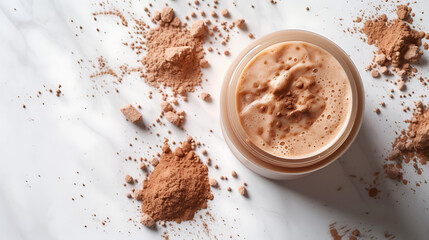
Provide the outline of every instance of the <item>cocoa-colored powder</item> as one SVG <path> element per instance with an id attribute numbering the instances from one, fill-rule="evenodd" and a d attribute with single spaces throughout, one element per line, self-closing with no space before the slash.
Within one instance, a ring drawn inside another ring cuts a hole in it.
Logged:
<path id="1" fill-rule="evenodd" d="M 329 228 L 331 236 L 333 240 L 341 240 L 343 236 L 339 234 L 336 226 L 336 223 L 333 223 L 329 225 Z"/>
<path id="2" fill-rule="evenodd" d="M 195 143 L 192 138 L 189 138 L 182 143 L 181 147 L 177 147 L 173 153 L 167 144 L 164 145 L 159 164 L 154 169 L 149 178 L 144 180 L 143 187 L 141 194 L 142 200 L 142 213 L 148 215 L 155 221 L 163 220 L 164 221 L 174 221 L 179 222 L 193 219 L 194 213 L 200 209 L 207 208 L 207 200 L 213 199 L 210 189 L 208 174 L 208 168 L 203 164 L 198 156 L 194 153 Z"/>
<path id="3" fill-rule="evenodd" d="M 123 15 L 122 13 L 117 10 L 108 10 L 110 11 L 105 11 L 97 12 L 93 13 L 93 16 L 102 15 L 112 15 L 116 16 L 120 18 L 122 22 L 122 26 L 123 25 L 127 27 L 128 26 L 128 22 L 127 21 Z"/>
<path id="4" fill-rule="evenodd" d="M 350 239 L 348 240 L 367 239 L 374 239 L 374 236 L 369 235 L 369 234 L 372 230 L 370 229 L 366 231 L 368 235 L 364 236 L 362 236 L 361 231 L 357 229 L 351 230 L 354 229 L 349 227 L 346 225 L 342 224 L 338 226 L 337 222 L 335 222 L 329 225 L 329 231 L 333 240 Z"/>
<path id="5" fill-rule="evenodd" d="M 411 11 L 411 8 L 410 8 L 405 5 L 400 5 L 398 6 L 397 7 L 397 12 L 396 12 L 399 19 L 404 20 L 408 17 Z"/>
<path id="6" fill-rule="evenodd" d="M 404 19 L 408 18 L 408 16 L 411 10 L 407 6 L 399 5 L 397 13 L 398 19 L 388 21 L 386 15 L 383 14 L 376 19 L 366 21 L 361 31 L 367 35 L 367 44 L 374 45 L 378 48 L 378 55 L 374 60 L 381 66 L 390 66 L 396 69 L 394 71 L 404 70 L 409 76 L 411 73 L 410 63 L 415 63 L 419 61 L 423 53 L 419 48 L 422 43 L 422 39 L 425 35 L 425 33 L 414 30 Z"/>
<path id="7" fill-rule="evenodd" d="M 338 234 L 338 230 L 334 228 L 330 229 L 331 236 L 333 240 L 341 240 L 342 238 L 342 236 Z"/>
<path id="8" fill-rule="evenodd" d="M 212 22 L 208 19 L 195 21 L 188 28 L 188 23 L 182 23 L 180 19 L 176 16 L 172 8 L 166 7 L 159 11 L 153 10 L 151 22 L 157 25 L 153 27 L 140 18 L 135 13 L 107 9 L 107 6 L 100 6 L 104 9 L 93 13 L 94 16 L 105 15 L 111 15 L 119 17 L 123 22 L 130 36 L 130 41 L 123 42 L 122 44 L 129 47 L 140 59 L 137 66 L 130 61 L 119 66 L 119 70 L 112 68 L 104 61 L 97 66 L 93 64 L 93 68 L 100 70 L 89 77 L 94 78 L 109 75 L 117 79 L 117 83 L 121 83 L 123 78 L 133 73 L 137 72 L 150 86 L 155 87 L 162 91 L 166 88 L 170 88 L 174 95 L 180 94 L 182 99 L 186 101 L 186 93 L 194 91 L 196 87 L 201 85 L 202 79 L 202 75 L 201 68 L 205 68 L 209 67 L 208 61 L 204 59 L 204 52 L 203 43 L 205 43 L 206 38 L 210 38 L 209 44 L 219 41 L 226 46 L 230 39 L 232 29 L 237 26 L 243 30 L 247 29 L 243 19 L 237 20 L 237 23 L 231 20 L 228 12 L 229 26 L 227 21 L 217 22 L 219 21 Z M 213 53 L 213 48 L 208 46 L 207 50 Z M 150 12 L 146 7 L 145 12 L 150 16 Z M 206 15 L 202 11 L 200 15 Z M 211 25 L 210 30 L 206 27 Z"/>
<path id="9" fill-rule="evenodd" d="M 373 198 L 376 198 L 377 194 L 378 196 L 379 190 L 377 188 L 373 187 L 374 188 L 370 188 L 368 192 L 368 195 Z"/>
<path id="10" fill-rule="evenodd" d="M 401 162 L 408 163 L 412 162 L 414 167 L 419 175 L 422 173 L 422 169 L 418 167 L 418 163 L 425 166 L 429 159 L 429 109 L 420 102 L 417 102 L 415 112 L 410 120 L 406 121 L 410 124 L 407 131 L 403 130 L 401 135 L 397 138 L 393 144 L 393 149 L 389 159 L 398 162 L 397 166 L 392 164 L 391 164 L 386 167 L 386 171 L 389 177 L 393 179 L 401 179 L 402 174 L 401 169 Z"/>
<path id="11" fill-rule="evenodd" d="M 150 85 L 156 87 L 170 87 L 174 94 L 180 93 L 194 92 L 195 87 L 200 85 L 202 76 L 201 67 L 206 67 L 203 60 L 204 56 L 203 44 L 205 40 L 205 35 L 206 29 L 202 21 L 197 22 L 191 26 L 191 31 L 178 25 L 176 26 L 167 22 L 163 22 L 163 20 L 171 21 L 172 15 L 172 10 L 168 11 L 164 10 L 161 13 L 165 12 L 166 17 L 161 17 L 161 21 L 157 27 L 150 30 L 145 37 L 147 52 L 141 61 L 145 69 L 145 81 Z M 202 62 L 204 66 L 199 66 Z"/>
<path id="12" fill-rule="evenodd" d="M 183 129 L 183 124 L 185 120 L 185 112 L 183 111 L 176 111 L 171 104 L 165 101 L 161 102 L 161 107 L 162 113 L 168 121 L 180 128 Z"/>

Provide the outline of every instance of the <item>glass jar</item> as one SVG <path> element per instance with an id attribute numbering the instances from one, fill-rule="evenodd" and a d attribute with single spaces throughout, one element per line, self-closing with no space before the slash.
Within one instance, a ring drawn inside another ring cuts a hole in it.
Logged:
<path id="1" fill-rule="evenodd" d="M 325 167 L 340 157 L 348 148 L 354 140 L 360 128 L 363 116 L 364 100 L 364 94 L 363 87 L 360 76 L 355 66 L 345 52 L 333 42 L 322 36 L 311 32 L 300 30 L 283 30 L 265 36 L 255 41 L 245 48 L 238 56 L 231 65 L 226 74 L 221 91 L 221 122 L 223 134 L 226 142 L 233 153 L 244 165 L 253 171 L 265 177 L 273 179 L 293 179 L 310 173 Z M 239 119 L 239 115 L 237 109 L 237 101 L 236 97 L 239 78 L 247 65 L 253 58 L 268 47 L 282 42 L 297 41 L 309 43 L 317 46 L 323 49 L 332 55 L 340 64 L 344 70 L 349 80 L 351 91 L 351 106 L 348 118 L 343 127 L 333 142 L 316 153 L 302 158 L 288 158 L 276 156 L 261 149 L 251 142 L 248 138 Z"/>

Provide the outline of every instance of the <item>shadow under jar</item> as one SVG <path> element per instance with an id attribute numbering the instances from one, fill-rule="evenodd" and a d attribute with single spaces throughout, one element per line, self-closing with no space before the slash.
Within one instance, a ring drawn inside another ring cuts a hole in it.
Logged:
<path id="1" fill-rule="evenodd" d="M 328 165 L 340 157 L 352 143 L 358 132 L 362 122 L 364 102 L 363 86 L 358 71 L 344 51 L 331 41 L 317 34 L 300 30 L 284 30 L 267 35 L 257 40 L 244 49 L 231 65 L 226 75 L 221 92 L 221 124 L 224 137 L 233 154 L 248 168 L 265 177 L 275 179 L 291 179 L 306 175 Z"/>

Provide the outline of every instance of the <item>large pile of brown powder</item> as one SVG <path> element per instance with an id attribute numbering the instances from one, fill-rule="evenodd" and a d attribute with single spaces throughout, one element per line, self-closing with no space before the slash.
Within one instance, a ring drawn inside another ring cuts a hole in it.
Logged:
<path id="1" fill-rule="evenodd" d="M 391 67 L 391 70 L 395 72 L 403 79 L 417 70 L 409 64 L 418 62 L 423 54 L 423 51 L 419 48 L 422 44 L 422 40 L 425 36 L 425 33 L 414 30 L 407 21 L 411 21 L 412 20 L 410 16 L 411 8 L 404 5 L 399 5 L 397 11 L 398 19 L 388 20 L 385 14 L 380 15 L 375 19 L 367 20 L 362 28 L 362 32 L 366 34 L 367 38 L 367 43 L 371 45 L 375 45 L 378 49 L 377 55 L 374 60 L 375 64 L 371 66 L 375 69 L 377 63 L 379 66 L 379 70 L 384 74 L 389 75 L 390 73 L 387 67 Z M 373 70 L 373 77 L 378 77 L 379 73 L 375 70 Z"/>
<path id="2" fill-rule="evenodd" d="M 421 40 L 424 36 L 424 33 L 420 34 L 418 31 L 411 29 L 409 24 L 399 19 L 397 19 L 390 21 L 386 21 L 386 19 L 378 19 L 374 20 L 370 20 L 366 21 L 362 31 L 368 36 L 367 44 L 375 44 L 378 48 L 380 54 L 384 54 L 386 58 L 385 64 L 392 64 L 393 67 L 400 67 L 407 63 L 413 63 L 418 61 L 422 55 L 422 51 L 418 49 L 418 45 L 421 45 Z"/>
<path id="3" fill-rule="evenodd" d="M 194 153 L 195 143 L 193 139 L 189 137 L 187 140 L 182 143 L 181 147 L 177 147 L 173 153 L 168 144 L 164 145 L 162 154 L 159 163 L 155 168 L 148 179 L 143 182 L 143 189 L 139 193 L 142 203 L 142 210 L 144 219 L 151 218 L 155 221 L 161 220 L 166 221 L 174 221 L 179 222 L 193 219 L 195 212 L 203 208 L 207 208 L 207 200 L 213 199 L 210 189 L 207 166 L 203 164 L 198 156 Z"/>
<path id="4" fill-rule="evenodd" d="M 155 12 L 154 17 L 154 21 L 159 21 L 159 25 L 149 31 L 145 37 L 147 43 L 145 43 L 147 52 L 141 61 L 144 66 L 145 72 L 144 76 L 147 83 L 152 86 L 157 87 L 170 87 L 174 94 L 183 94 L 189 92 L 193 92 L 196 86 L 200 85 L 202 76 L 201 67 L 204 67 L 205 60 L 203 60 L 204 54 L 203 44 L 205 40 L 206 28 L 203 21 L 197 21 L 188 29 L 183 27 L 179 19 L 174 16 L 173 8 L 165 8 L 160 12 Z"/>

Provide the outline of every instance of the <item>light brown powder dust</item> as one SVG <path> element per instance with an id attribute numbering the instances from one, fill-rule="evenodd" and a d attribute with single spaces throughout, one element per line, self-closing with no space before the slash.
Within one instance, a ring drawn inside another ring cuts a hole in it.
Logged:
<path id="1" fill-rule="evenodd" d="M 180 26 L 174 26 L 161 20 L 156 28 L 151 29 L 145 37 L 147 52 L 141 61 L 145 69 L 145 79 L 148 84 L 155 87 L 170 87 L 174 94 L 180 93 L 184 94 L 194 91 L 195 87 L 201 84 L 202 73 L 200 64 L 204 57 L 204 53 L 203 44 L 205 40 L 205 27 L 203 23 L 200 28 L 189 30 Z"/>
<path id="2" fill-rule="evenodd" d="M 213 199 L 210 189 L 208 174 L 208 168 L 203 164 L 198 156 L 194 152 L 196 142 L 190 137 L 172 152 L 167 143 L 163 148 L 159 163 L 154 169 L 149 178 L 144 180 L 143 187 L 141 194 L 142 200 L 142 213 L 148 215 L 155 221 L 163 220 L 164 221 L 174 221 L 179 222 L 193 219 L 195 212 L 200 209 L 207 208 L 207 200 Z"/>
<path id="3" fill-rule="evenodd" d="M 426 165 L 429 160 L 429 110 L 421 102 L 417 102 L 415 112 L 410 120 L 406 121 L 410 124 L 407 131 L 402 131 L 402 133 L 395 141 L 392 147 L 393 149 L 389 159 L 395 163 L 386 165 L 386 173 L 389 178 L 401 180 L 403 174 L 402 171 L 402 163 L 411 163 L 418 175 L 421 175 L 423 170 L 420 165 Z"/>
<path id="4" fill-rule="evenodd" d="M 404 5 L 399 5 L 397 13 L 399 19 L 388 20 L 385 14 L 380 15 L 375 19 L 365 21 L 362 31 L 367 37 L 367 44 L 374 45 L 378 48 L 377 56 L 375 58 L 375 62 L 379 65 L 392 67 L 398 74 L 402 78 L 407 75 L 412 74 L 412 68 L 410 64 L 418 62 L 423 54 L 422 50 L 419 48 L 422 44 L 422 39 L 425 35 L 425 33 L 412 29 L 410 25 L 406 20 L 412 18 L 409 16 L 411 9 Z M 404 71 L 400 75 L 399 73 L 400 69 Z M 389 71 L 385 71 L 386 75 Z"/>

